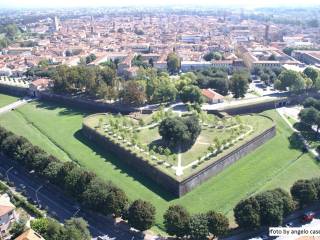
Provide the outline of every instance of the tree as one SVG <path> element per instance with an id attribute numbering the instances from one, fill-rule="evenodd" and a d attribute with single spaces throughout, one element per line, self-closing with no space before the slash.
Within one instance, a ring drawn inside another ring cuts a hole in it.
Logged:
<path id="1" fill-rule="evenodd" d="M 9 24 L 5 26 L 4 29 L 5 36 L 11 40 L 15 40 L 20 31 L 19 30 L 19 29 L 16 24 Z"/>
<path id="2" fill-rule="evenodd" d="M 183 87 L 183 88 L 180 93 L 180 99 L 185 103 L 189 102 L 191 103 L 195 103 L 202 104 L 203 102 L 202 94 L 200 88 L 196 86 L 192 85 L 191 86 L 187 86 Z"/>
<path id="3" fill-rule="evenodd" d="M 283 209 L 282 202 L 281 198 L 280 198 L 271 191 L 266 191 L 259 194 L 255 197 L 259 205 L 260 211 L 260 217 L 261 225 L 264 226 L 278 226 L 282 224 L 283 220 Z"/>
<path id="4" fill-rule="evenodd" d="M 41 218 L 33 220 L 32 220 L 30 224 L 31 228 L 38 233 L 47 240 L 59 240 L 63 238 L 63 233 L 64 227 L 57 221 L 51 218 Z"/>
<path id="5" fill-rule="evenodd" d="M 266 84 L 268 85 L 269 83 L 269 75 L 264 73 L 265 74 L 262 74 L 260 78 L 261 78 L 261 82 L 262 81 Z"/>
<path id="6" fill-rule="evenodd" d="M 303 206 L 311 203 L 316 200 L 317 200 L 317 190 L 314 184 L 315 183 L 310 180 L 297 180 L 293 185 L 290 190 L 291 194 L 295 200 L 299 203 L 300 207 L 304 207 Z"/>
<path id="7" fill-rule="evenodd" d="M 58 184 L 59 182 L 58 176 L 63 167 L 63 163 L 59 161 L 52 161 L 54 162 L 50 162 L 44 170 L 42 174 L 44 176 L 48 179 L 51 183 Z"/>
<path id="8" fill-rule="evenodd" d="M 173 74 L 178 73 L 181 67 L 181 60 L 179 56 L 175 53 L 170 53 L 167 57 L 167 68 L 169 73 Z"/>
<path id="9" fill-rule="evenodd" d="M 292 212 L 295 208 L 295 204 L 290 194 L 286 191 L 280 188 L 277 188 L 272 191 L 273 193 L 276 197 L 277 198 L 281 199 L 282 203 L 283 212 L 283 216 L 286 216 Z"/>
<path id="10" fill-rule="evenodd" d="M 73 196 L 78 197 L 80 198 L 82 193 L 85 192 L 91 180 L 95 178 L 96 177 L 94 173 L 86 171 L 83 169 L 78 167 L 74 167 L 70 172 L 69 171 L 65 178 L 65 182 L 64 186 L 68 192 L 72 193 Z"/>
<path id="11" fill-rule="evenodd" d="M 308 97 L 303 103 L 303 107 L 306 108 L 313 107 L 318 110 L 320 110 L 320 101 L 314 98 L 310 97 Z"/>
<path id="12" fill-rule="evenodd" d="M 62 238 L 63 234 L 63 227 L 57 220 L 50 218 L 46 218 L 48 221 L 47 229 L 45 233 L 39 233 L 47 240 L 59 240 Z"/>
<path id="13" fill-rule="evenodd" d="M 88 64 L 96 60 L 97 58 L 95 54 L 91 54 L 87 56 L 85 60 L 86 64 Z"/>
<path id="14" fill-rule="evenodd" d="M 96 211 L 98 211 L 106 215 L 110 214 L 114 213 L 110 211 L 110 203 L 106 202 L 108 201 L 108 196 L 110 192 L 113 188 L 116 188 L 112 184 L 104 182 L 97 178 L 96 178 L 91 181 L 86 190 L 82 195 L 82 200 L 83 204 L 91 210 Z"/>
<path id="15" fill-rule="evenodd" d="M 190 215 L 186 209 L 182 206 L 178 205 L 173 205 L 168 208 L 164 215 L 164 223 L 166 230 L 167 234 L 174 235 L 178 237 L 183 237 L 187 235 L 188 229 L 188 224 L 190 219 Z"/>
<path id="16" fill-rule="evenodd" d="M 310 128 L 316 123 L 317 118 L 320 112 L 313 107 L 308 107 L 310 108 L 305 108 L 300 111 L 299 116 L 300 120 L 307 126 Z"/>
<path id="17" fill-rule="evenodd" d="M 207 239 L 208 235 L 209 235 L 208 222 L 207 216 L 204 214 L 196 214 L 191 217 L 188 224 L 188 231 L 191 238 L 191 239 L 196 240 L 202 240 Z"/>
<path id="18" fill-rule="evenodd" d="M 9 39 L 8 39 L 5 37 L 0 37 L 0 50 L 4 48 L 8 47 L 9 43 Z"/>
<path id="19" fill-rule="evenodd" d="M 175 86 L 171 80 L 166 78 L 161 78 L 161 79 L 157 86 L 154 86 L 152 101 L 156 103 L 161 103 L 175 101 L 177 94 L 177 90 Z"/>
<path id="20" fill-rule="evenodd" d="M 245 74 L 237 72 L 233 74 L 231 78 L 231 90 L 235 98 L 243 98 L 245 95 L 248 89 L 248 78 Z"/>
<path id="21" fill-rule="evenodd" d="M 212 61 L 213 59 L 216 60 L 221 60 L 222 58 L 221 54 L 218 52 L 210 52 L 206 54 L 203 56 L 203 57 L 205 61 Z"/>
<path id="22" fill-rule="evenodd" d="M 201 131 L 201 127 L 198 120 L 196 116 L 191 116 L 186 118 L 176 117 L 169 117 L 163 120 L 160 124 L 159 129 L 159 133 L 166 144 L 172 147 L 183 146 L 189 146 L 195 142 Z"/>
<path id="23" fill-rule="evenodd" d="M 207 214 L 208 224 L 208 228 L 210 233 L 217 237 L 219 237 L 225 235 L 227 232 L 229 227 L 229 223 L 228 218 L 223 215 L 223 214 L 212 211 L 209 211 Z"/>
<path id="24" fill-rule="evenodd" d="M 145 89 L 143 85 L 137 81 L 130 81 L 126 83 L 123 89 L 120 93 L 120 97 L 121 97 L 124 103 L 136 105 L 140 105 L 144 103 L 145 103 L 146 99 Z"/>
<path id="25" fill-rule="evenodd" d="M 319 76 L 319 72 L 315 69 L 311 67 L 306 67 L 308 68 L 305 68 L 303 72 L 306 76 L 312 80 L 313 84 L 314 85 Z"/>
<path id="26" fill-rule="evenodd" d="M 237 223 L 241 228 L 250 230 L 258 228 L 260 225 L 260 207 L 258 202 L 254 197 L 250 197 L 250 198 L 243 200 L 242 200 L 238 203 L 234 209 L 234 215 Z"/>
<path id="27" fill-rule="evenodd" d="M 106 198 L 106 211 L 114 214 L 115 217 L 121 217 L 121 216 L 123 212 L 125 208 L 126 210 L 128 203 L 128 199 L 124 191 L 121 189 L 114 187 L 116 188 L 112 188 L 109 192 Z"/>
<path id="28" fill-rule="evenodd" d="M 279 90 L 285 90 L 289 89 L 291 91 L 297 91 L 301 90 L 305 88 L 305 81 L 301 74 L 298 72 L 291 70 L 285 70 L 283 71 L 282 71 L 278 78 L 279 82 L 279 85 L 277 86 Z"/>
<path id="29" fill-rule="evenodd" d="M 29 168 L 33 168 L 31 169 L 34 170 L 38 172 L 43 172 L 50 162 L 57 161 L 55 157 L 51 156 L 44 152 L 37 152 L 33 157 L 32 161 L 29 162 Z"/>
<path id="30" fill-rule="evenodd" d="M 9 232 L 12 236 L 11 235 L 12 239 L 14 239 L 21 234 L 26 230 L 26 224 L 27 220 L 26 219 L 21 217 L 18 221 L 14 222 L 9 231 Z"/>
<path id="31" fill-rule="evenodd" d="M 271 57 L 268 58 L 269 61 L 275 61 L 276 60 L 276 56 L 273 54 L 269 56 Z"/>
<path id="32" fill-rule="evenodd" d="M 76 240 L 91 240 L 91 236 L 89 231 L 88 228 L 88 224 L 84 219 L 80 218 L 72 218 L 68 220 L 67 220 L 64 225 L 63 234 L 61 239 L 64 240 L 71 240 L 69 239 Z"/>
<path id="33" fill-rule="evenodd" d="M 287 47 L 283 49 L 283 52 L 288 55 L 291 56 L 291 55 L 294 50 L 293 48 Z"/>
<path id="34" fill-rule="evenodd" d="M 128 222 L 130 226 L 138 230 L 143 231 L 150 229 L 154 224 L 155 222 L 155 213 L 156 211 L 154 206 L 150 203 L 139 199 L 140 200 L 135 200 L 130 206 L 128 210 Z"/>

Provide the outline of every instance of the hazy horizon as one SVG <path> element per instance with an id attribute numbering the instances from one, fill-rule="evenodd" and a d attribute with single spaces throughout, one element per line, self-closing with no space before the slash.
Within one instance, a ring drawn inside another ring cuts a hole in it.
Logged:
<path id="1" fill-rule="evenodd" d="M 291 7 L 304 7 L 315 5 L 320 5 L 319 0 L 306 0 L 301 3 L 301 0 L 281 0 L 283 1 L 275 0 L 264 1 L 246 0 L 224 0 L 223 2 L 219 1 L 211 0 L 197 0 L 196 2 L 192 0 L 184 0 L 183 2 L 180 0 L 155 0 L 151 2 L 148 0 L 137 0 L 133 2 L 130 0 L 120 0 L 116 2 L 114 1 L 111 2 L 107 0 L 90 0 L 92 1 L 82 0 L 73 1 L 63 0 L 48 1 L 40 0 L 10 0 L 12 1 L 4 0 L 0 0 L 0 8 L 58 8 L 65 7 L 63 8 L 78 7 L 118 7 L 131 6 L 140 7 L 155 6 L 159 5 L 163 6 L 178 5 L 182 7 L 185 6 L 215 6 L 228 7 L 232 6 L 239 7 L 251 7 L 249 8 L 258 7 L 284 6 Z"/>

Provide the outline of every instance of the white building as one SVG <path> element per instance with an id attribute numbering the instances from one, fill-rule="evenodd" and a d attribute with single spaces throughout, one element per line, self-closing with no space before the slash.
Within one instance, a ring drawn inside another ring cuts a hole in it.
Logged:
<path id="1" fill-rule="evenodd" d="M 7 194 L 3 194 L 5 195 L 0 196 L 0 229 L 1 233 L 0 236 L 2 236 L 6 234 L 12 222 L 14 222 L 16 219 L 15 211 L 15 207 L 11 202 L 9 197 Z"/>

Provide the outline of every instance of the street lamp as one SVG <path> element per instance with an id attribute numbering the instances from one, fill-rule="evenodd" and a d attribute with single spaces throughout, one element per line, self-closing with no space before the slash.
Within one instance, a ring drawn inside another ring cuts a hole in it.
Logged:
<path id="1" fill-rule="evenodd" d="M 43 186 L 42 184 L 37 190 L 36 188 L 35 194 L 38 205 L 39 204 L 38 193 L 41 189 Z"/>
<path id="2" fill-rule="evenodd" d="M 11 167 L 6 171 L 6 175 L 8 182 L 10 182 L 8 174 L 10 170 L 11 171 L 13 168 L 13 166 Z"/>
<path id="3" fill-rule="evenodd" d="M 77 214 L 78 214 L 81 209 L 80 206 L 75 212 L 73 215 L 74 218 Z"/>

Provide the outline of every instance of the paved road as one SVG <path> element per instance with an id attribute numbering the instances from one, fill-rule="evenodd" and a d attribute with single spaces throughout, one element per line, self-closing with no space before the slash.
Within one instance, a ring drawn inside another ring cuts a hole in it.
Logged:
<path id="1" fill-rule="evenodd" d="M 31 174 L 19 167 L 12 164 L 7 158 L 0 156 L 0 173 L 6 178 L 8 177 L 10 182 L 13 182 L 17 190 L 24 192 L 26 196 L 36 203 L 39 201 L 40 206 L 47 210 L 48 214 L 61 222 L 75 216 L 84 218 L 88 222 L 91 233 L 94 237 L 104 235 L 102 236 L 108 235 L 111 239 L 120 240 L 124 240 L 139 239 L 137 235 L 126 230 L 122 227 L 116 226 L 110 220 L 103 216 L 96 215 L 82 209 L 70 198 L 66 197 L 64 193 L 51 184 L 47 183 Z"/>

